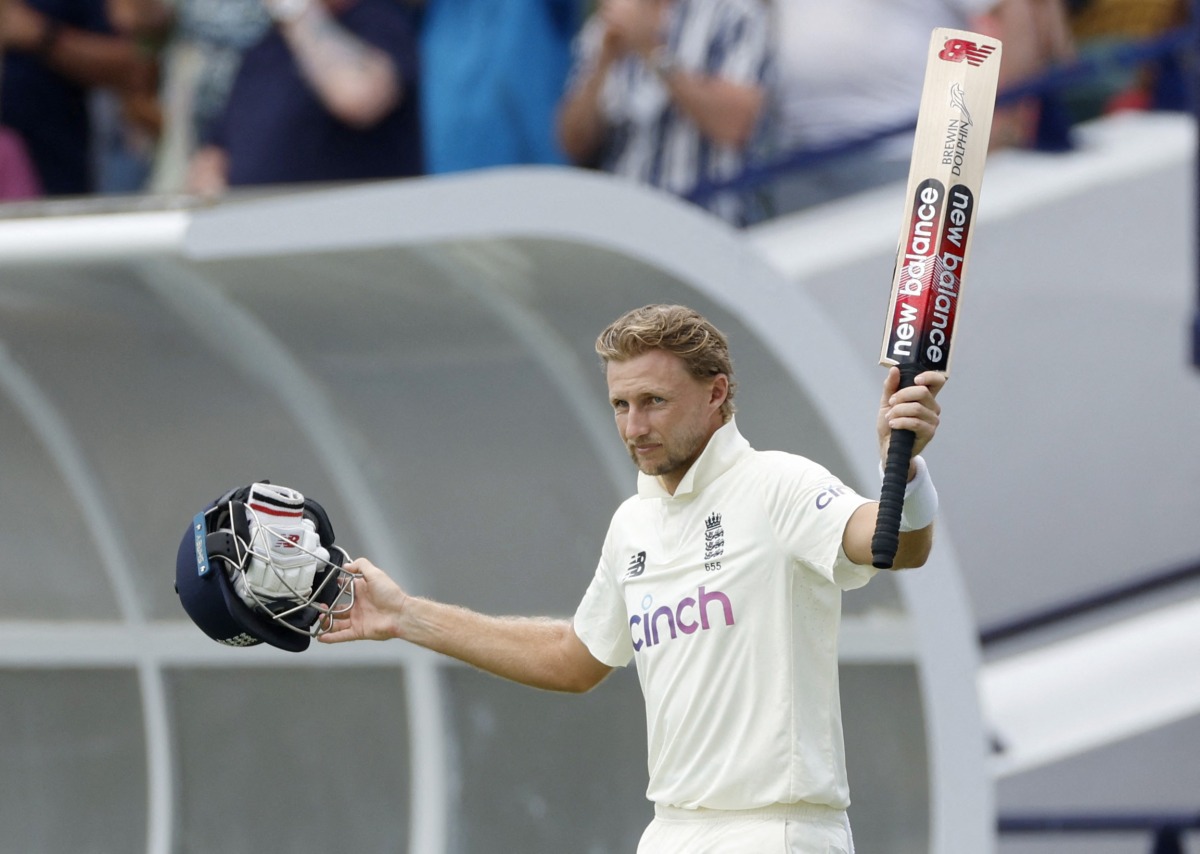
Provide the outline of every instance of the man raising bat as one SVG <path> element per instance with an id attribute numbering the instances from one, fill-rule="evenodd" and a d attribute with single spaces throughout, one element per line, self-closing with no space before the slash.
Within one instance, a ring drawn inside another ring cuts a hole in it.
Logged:
<path id="1" fill-rule="evenodd" d="M 683 306 L 652 305 L 629 312 L 605 329 L 596 341 L 620 438 L 638 468 L 637 492 L 615 511 L 593 577 L 572 620 L 495 617 L 409 595 L 366 558 L 347 566 L 356 573 L 354 607 L 333 619 L 320 642 L 403 639 L 519 683 L 554 691 L 585 692 L 634 659 L 647 707 L 649 797 L 656 816 L 641 838 L 638 854 L 853 854 L 838 688 L 837 638 L 842 591 L 862 586 L 878 571 L 871 564 L 877 504 L 858 495 L 820 465 L 796 454 L 755 450 L 739 432 L 734 415 L 735 380 L 726 337 L 705 318 Z M 900 390 L 898 368 L 891 368 L 885 382 L 876 425 L 883 459 L 894 428 L 912 431 L 917 455 L 937 431 L 942 374 L 928 371 Z M 937 497 L 924 462 L 914 455 L 894 566 L 920 566 L 929 555 Z"/>
<path id="2" fill-rule="evenodd" d="M 932 31 L 892 283 L 888 319 L 880 355 L 881 364 L 899 367 L 901 388 L 925 370 L 948 374 L 961 293 L 978 207 L 977 203 L 990 142 L 1002 48 L 999 42 L 971 32 L 939 28 Z M 874 567 L 891 567 L 901 529 L 901 510 L 914 436 L 901 429 L 893 433 L 880 496 L 880 509 L 872 547 Z"/>

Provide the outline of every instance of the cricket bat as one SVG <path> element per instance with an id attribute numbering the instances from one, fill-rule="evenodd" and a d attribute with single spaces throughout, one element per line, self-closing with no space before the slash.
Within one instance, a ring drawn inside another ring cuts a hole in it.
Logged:
<path id="1" fill-rule="evenodd" d="M 915 136 L 880 363 L 901 368 L 901 388 L 912 385 L 916 376 L 929 369 L 948 373 L 963 280 L 972 238 L 995 104 L 1001 56 L 1001 43 L 995 39 L 967 31 L 939 28 L 932 33 Z M 915 434 L 907 430 L 892 430 L 885 467 L 877 523 L 872 542 L 872 562 L 876 568 L 891 568 L 899 543 L 899 527 Z"/>

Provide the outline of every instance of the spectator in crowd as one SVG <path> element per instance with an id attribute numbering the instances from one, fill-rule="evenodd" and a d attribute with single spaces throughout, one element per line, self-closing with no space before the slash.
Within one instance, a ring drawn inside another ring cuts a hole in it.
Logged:
<path id="1" fill-rule="evenodd" d="M 0 201 L 13 201 L 33 199 L 41 195 L 41 187 L 23 139 L 17 132 L 10 128 L 0 124 Z M 3 28 L 5 0 L 0 0 L 0 28 Z M 0 60 L 3 55 L 3 38 L 0 34 Z"/>
<path id="2" fill-rule="evenodd" d="M 154 65 L 154 73 L 147 76 L 144 87 L 137 91 L 93 90 L 89 98 L 89 108 L 93 125 L 93 140 L 96 174 L 95 192 L 102 194 L 119 194 L 138 193 L 145 189 L 162 127 L 162 116 L 157 93 L 157 59 L 154 49 L 139 42 L 147 57 Z"/>
<path id="3" fill-rule="evenodd" d="M 1086 79 L 1073 82 L 1065 94 L 1072 120 L 1082 121 L 1119 110 L 1182 106 L 1187 100 L 1184 74 L 1174 56 L 1166 56 L 1158 61 L 1140 66 L 1120 65 L 1108 60 L 1115 48 L 1132 40 L 1150 39 L 1187 23 L 1192 4 L 1184 0 L 1069 0 L 1070 26 L 1081 58 L 1094 61 L 1097 72 Z"/>
<path id="4" fill-rule="evenodd" d="M 577 55 L 568 90 L 559 111 L 558 128 L 564 150 L 573 163 L 596 167 L 682 195 L 707 182 L 719 182 L 738 175 L 751 157 L 763 129 L 771 60 L 770 12 L 763 0 L 602 0 L 577 39 Z M 721 192 L 705 203 L 711 210 L 734 224 L 745 224 L 756 216 L 750 202 L 740 194 Z"/>
<path id="5" fill-rule="evenodd" d="M 192 159 L 188 188 L 203 195 L 219 195 L 227 186 L 358 180 L 416 175 L 424 171 L 421 139 L 417 48 L 409 12 L 394 0 L 264 0 L 276 26 L 245 52 L 223 112 L 205 134 L 204 144 Z"/>
<path id="6" fill-rule="evenodd" d="M 24 143 L 20 136 L 10 128 L 0 126 L 0 201 L 17 201 L 35 199 L 42 195 L 40 184 Z"/>
<path id="7" fill-rule="evenodd" d="M 439 173 L 518 163 L 562 163 L 566 161 L 554 133 L 555 112 L 570 64 L 570 46 L 583 18 L 582 0 L 425 0 L 421 26 L 423 120 L 428 171 Z"/>
<path id="8" fill-rule="evenodd" d="M 1069 25 L 1066 0 L 994 0 L 986 14 L 971 22 L 973 28 L 1001 39 L 1004 43 L 1000 82 L 1001 92 L 1007 87 L 1033 78 L 1055 65 L 1065 64 L 1075 59 L 1075 48 Z M 992 132 L 992 148 L 1013 147 L 1030 147 L 1036 144 L 1045 99 L 1032 96 L 997 109 Z"/>
<path id="9" fill-rule="evenodd" d="M 781 152 L 830 149 L 845 141 L 861 140 L 916 119 L 931 29 L 940 26 L 971 30 L 998 37 L 1004 41 L 1000 86 L 1032 75 L 1049 64 L 1070 56 L 1070 41 L 1061 0 L 932 0 L 900 4 L 889 0 L 790 0 L 779 5 L 779 132 L 776 138 Z M 777 214 L 796 210 L 906 177 L 912 146 L 911 132 L 887 137 L 868 150 L 828 161 L 776 182 L 774 195 Z M 997 113 L 993 126 L 993 145 L 1025 144 L 1031 134 L 1037 105 L 1023 104 Z"/>
<path id="10" fill-rule="evenodd" d="M 159 45 L 160 82 L 158 96 L 162 124 L 156 139 L 147 189 L 157 193 L 176 193 L 185 190 L 188 163 L 198 147 L 201 131 L 214 123 L 223 110 L 244 51 L 260 40 L 272 24 L 263 0 L 108 0 L 113 25 L 120 31 Z"/>
<path id="11" fill-rule="evenodd" d="M 89 109 L 89 91 L 107 87 L 119 93 L 145 92 L 152 85 L 153 65 L 138 49 L 134 41 L 111 31 L 104 0 L 5 0 L 0 28 L 5 49 L 0 94 L 0 111 L 6 124 L 24 140 L 42 188 L 47 195 L 82 195 L 95 190 L 93 132 Z"/>

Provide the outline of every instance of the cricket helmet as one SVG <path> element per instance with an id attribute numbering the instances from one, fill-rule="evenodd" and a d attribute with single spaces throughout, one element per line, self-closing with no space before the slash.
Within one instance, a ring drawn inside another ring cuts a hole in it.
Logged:
<path id="1" fill-rule="evenodd" d="M 203 632 L 224 645 L 243 647 L 265 643 L 297 653 L 307 649 L 312 638 L 327 630 L 332 617 L 349 610 L 353 603 L 353 574 L 343 568 L 349 560 L 347 553 L 334 543 L 334 531 L 322 505 L 296 491 L 263 481 L 229 491 L 196 514 L 180 542 L 176 565 L 175 588 L 185 611 Z"/>

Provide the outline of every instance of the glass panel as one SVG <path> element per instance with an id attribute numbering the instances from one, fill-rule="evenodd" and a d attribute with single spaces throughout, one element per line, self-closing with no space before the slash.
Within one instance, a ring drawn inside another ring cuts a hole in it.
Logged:
<path id="1" fill-rule="evenodd" d="M 0 671 L 0 721 L 4 725 L 0 744 L 0 849 L 8 852 L 93 852 L 97 854 L 126 854 L 146 850 L 146 760 L 137 674 L 127 670 L 91 670 L 83 671 Z"/>
<path id="2" fill-rule="evenodd" d="M 857 851 L 895 854 L 927 854 L 929 843 L 929 782 L 923 711 L 916 668 L 908 665 L 843 665 L 840 672 L 842 709 L 848 773 L 852 805 L 849 811 Z"/>
<path id="3" fill-rule="evenodd" d="M 409 737 L 401 671 L 384 668 L 307 670 L 207 670 L 170 672 L 169 681 L 179 756 L 178 851 L 182 854 L 227 854 L 240 851 L 327 854 L 331 851 L 364 852 L 400 852 L 406 849 L 408 833 Z"/>
<path id="4" fill-rule="evenodd" d="M 0 393 L 0 469 L 6 488 L 0 491 L 0 563 L 0 618 L 40 620 L 82 619 L 108 621 L 119 616 L 108 576 L 98 557 L 91 532 L 85 524 L 76 501 L 41 442 L 36 439 L 27 420 Z"/>
<path id="5" fill-rule="evenodd" d="M 652 818 L 652 808 L 645 798 L 647 777 L 644 709 L 635 673 L 618 669 L 596 690 L 583 697 L 534 691 L 461 668 L 448 674 L 455 727 L 459 735 L 463 780 L 453 853 L 516 852 L 523 854 L 628 854 L 636 849 L 641 833 Z"/>

